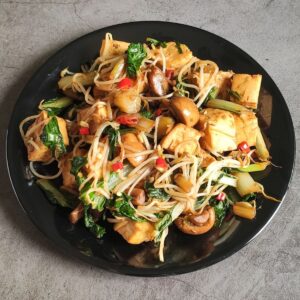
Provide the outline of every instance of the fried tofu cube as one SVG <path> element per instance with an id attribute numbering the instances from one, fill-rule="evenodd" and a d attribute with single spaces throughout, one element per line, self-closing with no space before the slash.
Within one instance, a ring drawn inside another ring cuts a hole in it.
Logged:
<path id="1" fill-rule="evenodd" d="M 189 62 L 193 55 L 192 56 L 192 51 L 184 44 L 180 44 L 178 47 L 175 42 L 168 42 L 165 48 L 163 48 L 163 52 L 165 56 L 166 60 L 166 65 L 168 69 L 174 69 L 174 70 L 178 69 L 182 67 Z M 181 51 L 177 48 L 180 47 Z M 182 52 L 182 53 L 179 52 L 183 51 Z"/>
<path id="2" fill-rule="evenodd" d="M 28 155 L 28 160 L 31 161 L 35 161 L 46 162 L 50 160 L 52 156 L 50 149 L 44 145 L 40 139 L 37 140 L 33 142 L 38 146 L 38 149 L 34 148 L 31 143 L 26 144 Z"/>
<path id="3" fill-rule="evenodd" d="M 82 121 L 83 121 L 89 124 L 89 129 L 91 134 L 94 134 L 97 130 L 100 125 L 105 121 L 108 120 L 108 114 L 107 107 L 105 106 L 98 105 L 93 107 L 89 107 L 78 110 L 77 119 L 78 124 Z"/>
<path id="4" fill-rule="evenodd" d="M 236 143 L 237 145 L 242 142 L 245 141 L 247 142 L 249 146 L 255 146 L 256 144 L 256 140 L 258 129 L 258 121 L 254 113 L 249 111 L 245 111 L 240 114 L 241 115 L 234 114 L 235 123 L 236 131 Z"/>
<path id="5" fill-rule="evenodd" d="M 118 232 L 128 243 L 133 244 L 140 244 L 144 242 L 152 241 L 154 239 L 155 229 L 154 224 L 153 224 L 149 222 L 138 222 L 128 219 L 126 219 L 123 221 L 114 224 L 114 230 Z"/>
<path id="6" fill-rule="evenodd" d="M 40 138 L 41 135 L 45 126 L 50 120 L 46 111 L 42 111 L 39 116 L 35 121 L 28 129 L 27 133 L 34 128 L 33 132 L 26 136 L 27 141 L 25 144 L 27 148 L 28 156 L 28 161 L 37 161 L 46 162 L 50 160 L 52 156 L 50 149 L 44 145 Z M 59 129 L 63 138 L 64 144 L 67 145 L 69 144 L 69 140 L 67 132 L 66 123 L 64 119 L 57 117 L 56 116 L 57 120 Z M 45 123 L 40 126 L 38 125 L 45 121 Z"/>
<path id="7" fill-rule="evenodd" d="M 136 167 L 146 160 L 148 156 L 146 155 L 138 155 L 139 152 L 143 152 L 147 150 L 143 143 L 140 142 L 135 134 L 128 132 L 130 133 L 123 134 L 121 137 L 122 142 L 125 149 L 125 154 L 127 155 L 134 154 L 138 154 L 136 156 L 128 157 L 127 158 L 131 165 L 135 167 Z"/>
<path id="8" fill-rule="evenodd" d="M 201 132 L 193 128 L 187 126 L 183 124 L 179 123 L 162 139 L 161 144 L 162 148 L 174 153 L 178 145 L 180 148 L 178 149 L 178 153 L 181 154 L 185 153 L 194 154 L 196 151 L 198 147 L 199 139 L 201 138 L 202 134 Z M 179 146 L 180 144 L 183 146 Z"/>
<path id="9" fill-rule="evenodd" d="M 262 76 L 260 75 L 238 74 L 234 74 L 232 79 L 232 83 L 231 90 L 233 92 L 229 99 L 232 101 L 238 103 L 244 106 L 249 108 L 256 109 L 257 107 L 259 94 L 262 78 Z"/>
<path id="10" fill-rule="evenodd" d="M 236 149 L 237 145 L 235 140 L 236 136 L 235 120 L 233 116 L 230 112 L 218 109 L 207 108 L 202 113 L 207 116 L 207 120 L 203 138 L 201 140 L 201 146 L 205 149 L 209 151 L 218 152 L 222 152 Z"/>
<path id="11" fill-rule="evenodd" d="M 60 133 L 61 133 L 63 139 L 64 145 L 69 145 L 69 139 L 67 130 L 66 121 L 62 118 L 56 117 L 57 119 L 57 121 Z"/>

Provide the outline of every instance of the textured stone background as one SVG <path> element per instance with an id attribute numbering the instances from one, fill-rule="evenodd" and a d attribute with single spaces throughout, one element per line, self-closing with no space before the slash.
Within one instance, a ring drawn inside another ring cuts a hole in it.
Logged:
<path id="1" fill-rule="evenodd" d="M 299 83 L 300 79 L 300 1 L 255 0 L 225 1 L 140 1 L 136 0 L 124 1 L 83 1 L 61 0 L 38 1 L 32 0 L 6 1 L 0 0 L 0 114 L 1 146 L 0 175 L 1 183 L 0 198 L 0 299 L 122 299 L 126 297 L 133 299 L 300 299 L 300 255 L 299 156 L 298 154 L 294 178 L 285 201 L 276 217 L 259 237 L 235 255 L 207 269 L 193 273 L 165 278 L 136 278 L 117 275 L 106 272 L 60 254 L 30 222 L 19 207 L 8 180 L 4 158 L 4 139 L 9 116 L 17 97 L 27 81 L 39 65 L 59 48 L 74 39 L 93 30 L 113 24 L 138 20 L 164 20 L 185 23 L 208 30 L 225 38 L 238 45 L 256 59 L 269 73 L 282 91 L 292 114 L 299 147 L 300 127 Z"/>

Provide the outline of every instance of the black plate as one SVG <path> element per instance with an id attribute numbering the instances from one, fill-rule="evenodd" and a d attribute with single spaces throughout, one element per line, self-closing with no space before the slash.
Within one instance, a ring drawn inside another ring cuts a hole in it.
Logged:
<path id="1" fill-rule="evenodd" d="M 118 25 L 98 30 L 82 37 L 69 44 L 53 56 L 38 70 L 25 87 L 16 104 L 9 126 L 7 138 L 7 161 L 12 184 L 20 203 L 34 224 L 60 248 L 67 254 L 71 254 L 84 260 L 89 263 L 111 271 L 127 274 L 146 276 L 168 275 L 189 272 L 206 267 L 219 261 L 238 251 L 256 236 L 266 225 L 274 215 L 280 204 L 271 201 L 263 200 L 260 208 L 257 212 L 257 216 L 254 221 L 236 220 L 229 226 L 229 230 L 226 235 L 221 236 L 225 228 L 198 237 L 181 234 L 176 229 L 172 229 L 166 243 L 165 263 L 160 263 L 157 258 L 157 248 L 150 244 L 135 246 L 127 244 L 119 235 L 113 233 L 109 227 L 107 235 L 101 240 L 97 240 L 86 230 L 82 224 L 72 225 L 68 222 L 67 215 L 68 211 L 50 204 L 41 191 L 32 180 L 27 179 L 27 165 L 26 152 L 18 130 L 18 126 L 21 120 L 37 111 L 37 106 L 41 99 L 50 98 L 57 95 L 56 87 L 59 71 L 67 66 L 72 70 L 79 70 L 80 64 L 94 59 L 97 55 L 101 40 L 107 32 L 111 32 L 115 39 L 130 41 L 144 41 L 148 36 L 157 38 L 161 40 L 176 40 L 188 45 L 197 57 L 214 60 L 222 70 L 231 69 L 238 73 L 262 74 L 263 78 L 260 102 L 263 106 L 260 115 L 260 120 L 266 134 L 271 142 L 271 153 L 274 163 L 283 168 L 273 168 L 269 174 L 258 174 L 267 192 L 280 199 L 284 199 L 291 177 L 294 163 L 295 147 L 295 139 L 292 121 L 285 101 L 276 85 L 263 68 L 246 53 L 231 43 L 211 33 L 192 27 L 175 23 L 157 22 L 139 22 Z"/>

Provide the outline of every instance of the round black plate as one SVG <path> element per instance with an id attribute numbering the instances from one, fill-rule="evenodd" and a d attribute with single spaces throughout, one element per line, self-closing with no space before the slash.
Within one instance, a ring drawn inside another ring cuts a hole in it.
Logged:
<path id="1" fill-rule="evenodd" d="M 292 174 L 295 151 L 295 141 L 293 125 L 287 106 L 280 92 L 274 82 L 261 66 L 242 50 L 220 37 L 200 29 L 180 24 L 163 22 L 138 22 L 117 25 L 98 30 L 82 37 L 69 44 L 53 56 L 38 70 L 25 87 L 17 102 L 9 125 L 7 139 L 7 161 L 12 184 L 20 203 L 34 224 L 60 248 L 67 254 L 76 256 L 89 263 L 111 271 L 127 274 L 145 276 L 155 276 L 176 274 L 189 272 L 206 267 L 219 261 L 238 251 L 257 235 L 267 224 L 281 205 L 267 200 L 261 201 L 261 207 L 258 211 L 255 220 L 233 220 L 226 234 L 222 235 L 226 228 L 222 228 L 202 236 L 190 236 L 182 234 L 173 227 L 166 242 L 165 263 L 160 263 L 157 258 L 157 249 L 150 243 L 137 246 L 128 245 L 118 234 L 113 233 L 109 226 L 105 237 L 99 241 L 95 238 L 80 224 L 74 226 L 69 223 L 67 217 L 68 211 L 50 204 L 42 192 L 33 181 L 28 179 L 26 151 L 19 133 L 18 126 L 21 120 L 37 111 L 37 106 L 41 99 L 50 98 L 57 95 L 57 82 L 60 70 L 68 66 L 72 70 L 79 70 L 81 64 L 94 59 L 97 55 L 101 41 L 106 32 L 111 32 L 115 39 L 130 41 L 144 41 L 146 37 L 153 37 L 162 40 L 175 40 L 187 44 L 196 56 L 205 59 L 210 59 L 216 62 L 222 70 L 232 69 L 237 73 L 263 74 L 263 80 L 260 98 L 261 107 L 260 120 L 266 134 L 271 142 L 271 152 L 273 163 L 283 168 L 272 168 L 268 174 L 258 174 L 265 188 L 266 192 L 280 199 L 284 198 Z"/>

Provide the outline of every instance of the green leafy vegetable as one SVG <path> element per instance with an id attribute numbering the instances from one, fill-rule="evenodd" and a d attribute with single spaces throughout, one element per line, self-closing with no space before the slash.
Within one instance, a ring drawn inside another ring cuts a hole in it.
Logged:
<path id="1" fill-rule="evenodd" d="M 151 119 L 153 118 L 153 114 L 152 112 L 145 109 L 144 109 L 139 112 L 141 116 L 145 117 L 146 118 Z"/>
<path id="2" fill-rule="evenodd" d="M 72 159 L 72 164 L 70 172 L 72 174 L 75 176 L 77 175 L 81 168 L 85 165 L 86 165 L 87 161 L 87 159 L 86 157 L 76 156 Z"/>
<path id="3" fill-rule="evenodd" d="M 182 54 L 183 52 L 183 51 L 181 47 L 181 42 L 180 44 L 177 40 L 175 43 L 176 43 L 176 47 L 178 51 L 179 54 Z"/>
<path id="4" fill-rule="evenodd" d="M 84 219 L 85 225 L 97 238 L 101 238 L 106 233 L 105 228 L 96 223 L 93 218 L 89 211 L 89 207 L 87 206 L 85 206 L 84 209 Z"/>
<path id="5" fill-rule="evenodd" d="M 160 41 L 156 39 L 150 38 L 146 38 L 146 40 L 147 44 L 151 46 L 152 45 L 156 47 L 160 47 L 165 48 L 167 45 L 168 44 L 164 41 Z"/>
<path id="6" fill-rule="evenodd" d="M 56 117 L 52 117 L 48 124 L 44 127 L 43 131 L 40 137 L 45 146 L 46 146 L 52 151 L 53 155 L 57 158 L 61 157 L 66 151 L 62 135 L 59 129 L 58 122 Z"/>
<path id="7" fill-rule="evenodd" d="M 224 201 L 219 201 L 214 198 L 213 197 L 210 201 L 210 205 L 214 208 L 216 217 L 215 225 L 216 227 L 220 227 L 227 213 L 230 206 L 229 202 L 226 198 Z"/>
<path id="8" fill-rule="evenodd" d="M 249 202 L 255 200 L 256 200 L 257 195 L 255 194 L 257 193 L 251 193 L 247 195 L 246 195 L 243 197 L 242 197 L 241 201 L 245 202 Z"/>
<path id="9" fill-rule="evenodd" d="M 153 184 L 148 182 L 146 182 L 144 186 L 146 192 L 148 197 L 151 198 L 160 199 L 164 201 L 168 201 L 171 197 L 168 193 L 166 193 L 164 189 L 159 188 L 155 188 Z"/>
<path id="10" fill-rule="evenodd" d="M 172 216 L 171 211 L 168 211 L 160 221 L 156 223 L 155 228 L 156 228 L 157 234 L 155 238 L 155 242 L 158 242 L 160 239 L 162 235 L 162 232 L 168 227 L 172 224 Z"/>
<path id="11" fill-rule="evenodd" d="M 110 126 L 106 128 L 105 129 L 104 133 L 107 134 L 109 141 L 109 154 L 108 159 L 111 160 L 112 160 L 115 154 L 115 150 L 118 144 L 118 136 L 120 133 L 121 132 L 117 129 L 114 129 L 114 128 Z"/>
<path id="12" fill-rule="evenodd" d="M 67 97 L 56 97 L 56 98 L 45 100 L 40 106 L 41 109 L 47 111 L 50 116 L 58 115 L 61 113 L 68 107 L 73 103 L 73 100 Z"/>
<path id="13" fill-rule="evenodd" d="M 137 72 L 139 69 L 143 60 L 146 58 L 146 52 L 143 46 L 143 44 L 139 43 L 131 43 L 128 48 L 127 55 L 127 74 L 132 78 L 136 77 Z"/>
<path id="14" fill-rule="evenodd" d="M 238 92 L 232 90 L 228 90 L 228 92 L 229 96 L 230 96 L 236 99 L 236 100 L 240 100 L 241 96 Z"/>
<path id="15" fill-rule="evenodd" d="M 162 219 L 158 221 L 155 225 L 156 232 L 155 237 L 155 242 L 159 242 L 161 238 L 163 232 L 167 227 L 171 225 L 174 220 L 178 218 L 181 213 L 182 213 L 184 209 L 184 205 L 180 204 L 182 203 L 178 203 L 172 207 L 170 211 L 166 212 Z"/>
<path id="16" fill-rule="evenodd" d="M 36 182 L 38 185 L 45 193 L 50 202 L 54 204 L 58 204 L 63 207 L 75 208 L 76 204 L 76 200 L 74 198 L 68 197 L 65 195 L 54 186 L 49 180 L 43 179 L 38 179 Z"/>
<path id="17" fill-rule="evenodd" d="M 92 208 L 97 210 L 98 211 L 102 211 L 104 208 L 106 203 L 106 199 L 103 195 L 99 194 L 94 191 L 89 192 L 91 185 L 92 184 L 88 183 L 81 189 L 79 196 L 79 198 L 84 204 L 85 205 L 90 205 Z M 97 187 L 103 187 L 103 182 L 99 182 L 97 185 Z"/>
<path id="18" fill-rule="evenodd" d="M 135 213 L 135 209 L 131 206 L 129 202 L 133 199 L 132 198 L 131 196 L 124 193 L 123 192 L 121 196 L 116 198 L 111 202 L 111 206 L 115 209 L 114 213 L 118 215 L 127 217 L 135 221 L 142 222 L 140 221 L 144 221 L 144 219 L 136 216 Z"/>

